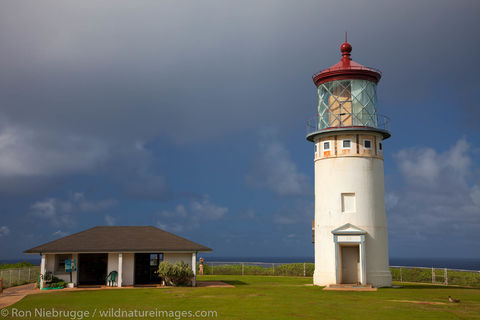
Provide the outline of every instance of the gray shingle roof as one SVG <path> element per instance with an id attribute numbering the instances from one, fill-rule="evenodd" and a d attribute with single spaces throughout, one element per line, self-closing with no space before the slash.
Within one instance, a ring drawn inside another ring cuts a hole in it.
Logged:
<path id="1" fill-rule="evenodd" d="M 24 251 L 24 253 L 44 253 L 67 252 L 148 252 L 183 251 L 212 251 L 212 249 L 152 226 L 98 226 L 41 245 Z"/>

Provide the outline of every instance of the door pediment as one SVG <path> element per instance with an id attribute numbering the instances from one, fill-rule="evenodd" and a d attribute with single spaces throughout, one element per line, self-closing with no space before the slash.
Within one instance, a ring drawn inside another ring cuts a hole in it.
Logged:
<path id="1" fill-rule="evenodd" d="M 367 232 L 349 223 L 346 224 L 341 226 L 331 231 L 333 235 L 362 235 L 367 234 Z"/>

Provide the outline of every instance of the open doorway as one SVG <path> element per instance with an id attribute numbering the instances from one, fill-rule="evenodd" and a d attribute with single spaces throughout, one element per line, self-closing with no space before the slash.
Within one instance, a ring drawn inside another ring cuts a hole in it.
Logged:
<path id="1" fill-rule="evenodd" d="M 79 254 L 78 271 L 79 275 L 78 284 L 81 285 L 105 285 L 105 281 L 107 273 L 108 254 L 98 253 L 93 254 Z"/>
<path id="2" fill-rule="evenodd" d="M 341 257 L 341 284 L 356 284 L 360 283 L 360 262 L 359 245 L 340 245 Z"/>
<path id="3" fill-rule="evenodd" d="M 161 278 L 157 274 L 158 267 L 159 263 L 163 261 L 163 253 L 135 253 L 134 272 L 134 284 L 154 284 L 161 283 Z"/>

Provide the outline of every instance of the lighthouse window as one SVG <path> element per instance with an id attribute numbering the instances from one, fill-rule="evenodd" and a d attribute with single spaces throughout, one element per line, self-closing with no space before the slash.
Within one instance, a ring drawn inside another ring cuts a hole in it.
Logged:
<path id="1" fill-rule="evenodd" d="M 314 147 L 314 152 L 317 153 L 317 144 L 315 144 Z"/>
<path id="2" fill-rule="evenodd" d="M 383 146 L 382 147 L 382 143 L 379 143 L 379 150 L 382 150 Z"/>
<path id="3" fill-rule="evenodd" d="M 364 140 L 364 148 L 367 149 L 371 149 L 371 140 Z"/>
<path id="4" fill-rule="evenodd" d="M 324 142 L 323 145 L 323 150 L 325 151 L 330 150 L 330 142 L 328 141 L 326 142 Z"/>
<path id="5" fill-rule="evenodd" d="M 343 149 L 350 149 L 351 147 L 351 140 L 343 140 L 343 145 L 342 143 Z"/>
<path id="6" fill-rule="evenodd" d="M 342 212 L 347 213 L 355 212 L 355 193 L 342 193 L 341 196 L 341 202 L 342 200 L 341 206 Z"/>

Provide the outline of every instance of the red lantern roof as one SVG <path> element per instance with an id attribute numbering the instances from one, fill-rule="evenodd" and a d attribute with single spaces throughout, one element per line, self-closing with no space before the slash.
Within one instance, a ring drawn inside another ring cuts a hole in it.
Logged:
<path id="1" fill-rule="evenodd" d="M 347 42 L 345 42 L 339 47 L 342 54 L 341 60 L 336 64 L 329 68 L 314 74 L 312 78 L 317 87 L 321 84 L 329 81 L 351 79 L 359 79 L 371 81 L 378 83 L 381 77 L 381 72 L 378 70 L 364 66 L 351 60 L 350 54 L 351 56 L 352 46 Z"/>

